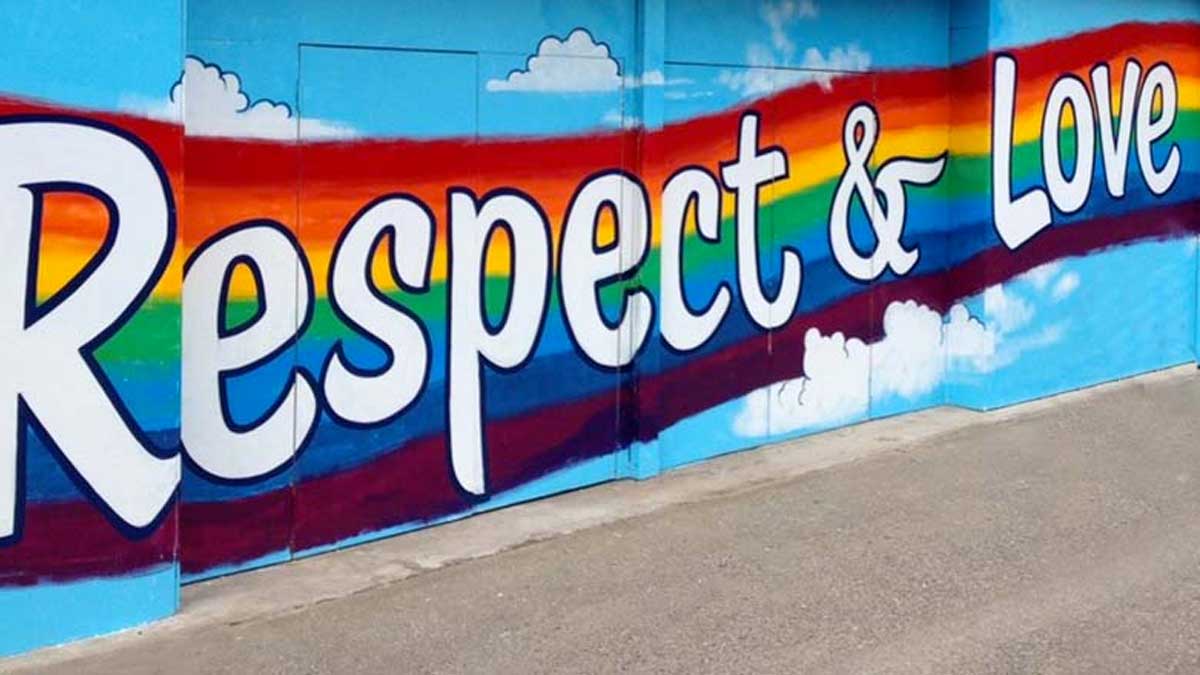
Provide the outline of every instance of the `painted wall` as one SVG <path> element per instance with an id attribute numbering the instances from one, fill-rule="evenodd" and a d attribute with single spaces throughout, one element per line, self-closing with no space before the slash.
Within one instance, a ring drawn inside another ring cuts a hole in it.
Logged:
<path id="1" fill-rule="evenodd" d="M 150 9 L 57 0 L 4 25 L 0 53 L 14 67 L 0 74 L 0 249 L 9 260 L 0 282 L 0 392 L 9 402 L 0 435 L 0 617 L 0 655 L 132 625 L 172 613 L 180 583 L 301 557 L 590 484 L 657 472 L 766 442 L 942 404 L 991 408 L 1196 359 L 1200 145 L 1200 7 L 1194 1 L 1039 3 L 1023 0 L 899 3 L 805 0 L 711 3 L 677 0 L 459 4 L 404 10 L 382 0 L 343 3 L 191 0 Z"/>
<path id="2" fill-rule="evenodd" d="M 178 0 L 88 2 L 84 0 L 44 0 L 0 7 L 0 174 L 0 279 L 0 583 L 0 655 L 107 632 L 170 615 L 178 606 L 177 523 L 180 338 L 178 200 L 182 177 L 182 136 L 178 115 L 164 108 L 151 115 L 122 112 L 163 98 L 164 84 L 178 79 L 183 17 Z"/>

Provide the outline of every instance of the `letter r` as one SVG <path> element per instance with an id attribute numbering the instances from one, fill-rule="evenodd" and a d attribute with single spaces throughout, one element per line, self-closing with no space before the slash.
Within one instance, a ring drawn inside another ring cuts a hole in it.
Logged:
<path id="1" fill-rule="evenodd" d="M 171 498 L 179 481 L 179 455 L 162 458 L 153 452 L 96 363 L 92 353 L 135 313 L 164 271 L 174 243 L 173 208 L 165 176 L 150 153 L 124 135 L 87 121 L 56 118 L 0 119 L 0 250 L 7 258 L 0 267 L 0 544 L 20 538 L 18 472 L 26 427 L 34 418 L 68 471 L 76 474 L 117 527 L 139 530 L 153 526 Z M 109 208 L 108 234 L 98 253 L 57 295 L 40 306 L 35 298 L 43 195 L 53 192 L 88 193 Z"/>

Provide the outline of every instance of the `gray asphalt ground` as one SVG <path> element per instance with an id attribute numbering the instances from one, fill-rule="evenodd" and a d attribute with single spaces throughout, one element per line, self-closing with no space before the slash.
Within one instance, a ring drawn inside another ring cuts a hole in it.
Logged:
<path id="1" fill-rule="evenodd" d="M 926 444 L 893 449 L 775 484 L 660 510 L 449 566 L 285 614 L 120 642 L 115 648 L 38 671 L 69 673 L 999 673 L 1200 673 L 1200 374 L 1134 385 L 941 436 Z"/>

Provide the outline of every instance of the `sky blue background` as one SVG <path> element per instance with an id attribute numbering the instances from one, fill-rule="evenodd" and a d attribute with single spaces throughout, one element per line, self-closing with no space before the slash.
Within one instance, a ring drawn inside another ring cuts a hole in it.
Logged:
<path id="1" fill-rule="evenodd" d="M 143 111 L 165 101 L 180 72 L 180 53 L 187 52 L 239 75 L 248 97 L 298 105 L 300 43 L 469 51 L 479 53 L 443 61 L 441 68 L 406 68 L 405 58 L 379 52 L 305 59 L 304 79 L 319 83 L 337 80 L 341 89 L 357 91 L 355 97 L 306 97 L 304 115 L 346 125 L 365 135 L 432 136 L 486 134 L 558 134 L 636 123 L 636 91 L 581 94 L 487 92 L 486 82 L 523 66 L 544 36 L 564 37 L 579 26 L 610 47 L 624 74 L 639 74 L 634 0 L 553 1 L 496 3 L 488 0 L 413 4 L 411 9 L 389 0 L 275 2 L 271 0 L 189 0 L 186 21 L 179 0 L 41 0 L 21 5 L 22 20 L 0 23 L 0 78 L 0 91 L 89 108 Z M 853 44 L 870 55 L 871 69 L 946 65 L 949 22 L 977 20 L 980 14 L 959 0 L 880 4 L 869 0 L 817 0 L 818 16 L 791 20 L 784 29 L 797 54 L 789 62 L 776 50 L 773 54 L 778 65 L 798 66 L 807 47 L 823 52 Z M 1197 18 L 1200 12 L 1194 0 L 1066 0 L 996 0 L 991 10 L 991 48 L 1023 45 L 1128 20 L 1158 21 Z M 693 0 L 666 0 L 665 39 L 667 60 L 746 64 L 748 47 L 755 44 L 773 49 L 772 32 L 759 0 L 704 3 Z M 711 77 L 667 86 L 672 96 L 686 97 L 686 104 L 671 105 L 672 115 L 695 115 L 727 108 L 743 97 L 718 81 L 721 69 L 712 69 Z M 472 89 L 479 116 L 445 113 L 466 104 Z M 478 76 L 463 83 L 469 61 Z"/>

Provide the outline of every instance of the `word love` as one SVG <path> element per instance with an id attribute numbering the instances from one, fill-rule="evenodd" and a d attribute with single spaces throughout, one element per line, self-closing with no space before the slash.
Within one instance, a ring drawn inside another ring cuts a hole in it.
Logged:
<path id="1" fill-rule="evenodd" d="M 1156 164 L 1152 145 L 1169 133 L 1174 124 L 1178 107 L 1177 80 L 1169 65 L 1163 62 L 1152 67 L 1142 79 L 1142 66 L 1134 59 L 1127 60 L 1122 83 L 1119 113 L 1112 108 L 1110 75 L 1107 63 L 1098 64 L 1090 71 L 1091 91 L 1083 80 L 1071 74 L 1063 75 L 1052 85 L 1045 106 L 1041 131 L 1042 166 L 1047 187 L 1035 187 L 1016 197 L 1012 196 L 1011 169 L 1015 119 L 1017 64 L 1013 57 L 1002 54 L 995 59 L 992 131 L 992 183 L 993 217 L 996 230 L 1008 249 L 1018 248 L 1052 223 L 1051 203 L 1060 213 L 1071 214 L 1083 209 L 1091 192 L 1095 165 L 1095 150 L 1098 136 L 1108 193 L 1114 198 L 1124 197 L 1131 139 L 1136 139 L 1137 161 L 1149 192 L 1159 197 L 1171 189 L 1180 174 L 1181 158 L 1178 146 L 1172 144 L 1160 166 Z M 1059 136 L 1067 107 L 1073 113 L 1076 154 L 1070 177 L 1064 169 Z"/>

